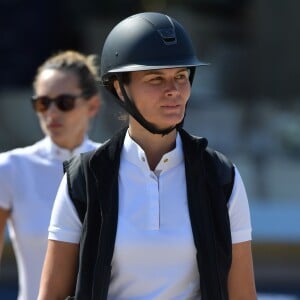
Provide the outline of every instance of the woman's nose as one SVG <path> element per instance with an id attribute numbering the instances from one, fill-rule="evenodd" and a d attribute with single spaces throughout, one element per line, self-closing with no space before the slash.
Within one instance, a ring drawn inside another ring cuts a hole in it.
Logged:
<path id="1" fill-rule="evenodd" d="M 46 112 L 46 113 L 51 114 L 56 114 L 60 111 L 56 104 L 53 102 L 55 101 L 51 102 Z"/>
<path id="2" fill-rule="evenodd" d="M 175 80 L 169 80 L 168 82 L 167 80 L 166 87 L 166 94 L 170 96 L 175 95 L 173 94 L 178 94 L 179 92 L 179 90 L 178 85 Z"/>

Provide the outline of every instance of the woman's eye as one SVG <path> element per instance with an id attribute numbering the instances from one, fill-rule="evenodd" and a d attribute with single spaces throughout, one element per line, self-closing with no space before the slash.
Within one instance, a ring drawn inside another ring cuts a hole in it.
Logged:
<path id="1" fill-rule="evenodd" d="M 160 77 L 154 77 L 150 79 L 150 82 L 154 83 L 158 83 L 162 81 L 162 78 Z"/>
<path id="2" fill-rule="evenodd" d="M 176 79 L 177 80 L 185 80 L 189 77 L 185 74 L 179 74 L 175 77 Z"/>

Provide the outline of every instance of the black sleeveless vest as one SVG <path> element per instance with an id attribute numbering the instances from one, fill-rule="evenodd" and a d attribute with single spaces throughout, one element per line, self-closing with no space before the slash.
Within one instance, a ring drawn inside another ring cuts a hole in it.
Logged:
<path id="1" fill-rule="evenodd" d="M 83 225 L 83 229 L 80 244 L 79 263 L 75 296 L 69 299 L 84 300 L 92 300 L 107 299 L 111 270 L 111 265 L 117 228 L 118 204 L 118 173 L 120 161 L 120 156 L 125 136 L 126 128 L 105 143 L 97 150 L 75 157 L 64 163 L 65 170 L 67 174 L 69 191 L 70 196 L 76 208 Z M 201 300 L 228 300 L 227 282 L 231 261 L 232 246 L 227 201 L 231 193 L 234 177 L 234 168 L 227 158 L 220 153 L 208 148 L 206 139 L 192 136 L 180 128 L 179 132 L 182 140 L 185 163 L 188 205 L 194 240 L 197 251 L 197 260 L 200 277 Z"/>

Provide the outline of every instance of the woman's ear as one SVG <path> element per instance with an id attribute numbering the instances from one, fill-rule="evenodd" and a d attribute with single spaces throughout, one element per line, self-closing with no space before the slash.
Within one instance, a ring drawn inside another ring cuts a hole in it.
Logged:
<path id="1" fill-rule="evenodd" d="M 121 90 L 119 81 L 117 80 L 116 79 L 113 83 L 113 85 L 117 94 L 120 99 L 124 101 L 124 98 Z"/>

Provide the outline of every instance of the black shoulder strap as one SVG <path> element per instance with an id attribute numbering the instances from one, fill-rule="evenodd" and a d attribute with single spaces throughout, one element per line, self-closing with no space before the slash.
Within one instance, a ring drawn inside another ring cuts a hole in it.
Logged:
<path id="1" fill-rule="evenodd" d="M 127 129 L 126 127 L 122 129 L 111 138 L 104 142 L 99 148 L 86 153 L 82 153 L 65 162 L 64 163 L 64 170 L 67 174 L 68 189 L 70 197 L 78 213 L 80 220 L 83 222 L 87 209 L 88 194 L 90 194 L 94 186 L 93 182 L 95 178 L 94 175 L 98 178 L 105 176 L 105 179 L 109 179 L 113 177 L 112 171 L 118 170 L 120 154 Z M 96 158 L 97 164 L 102 166 L 95 169 L 96 173 L 91 172 L 93 163 L 89 164 L 94 158 L 94 167 Z"/>
<path id="2" fill-rule="evenodd" d="M 207 141 L 205 138 L 191 135 L 181 128 L 179 132 L 181 136 L 183 144 L 183 148 L 185 156 L 185 159 L 189 161 L 193 156 L 193 159 L 197 159 L 204 152 L 204 165 L 207 178 L 209 183 L 212 187 L 216 187 L 215 184 L 223 190 L 227 202 L 229 200 L 232 190 L 234 182 L 234 167 L 232 163 L 226 156 L 219 152 L 208 147 L 207 146 Z M 192 161 L 189 165 L 194 165 Z"/>
<path id="3" fill-rule="evenodd" d="M 90 158 L 94 151 L 90 151 L 92 152 L 83 153 L 68 160 L 63 163 L 64 171 L 66 173 L 68 186 L 69 195 L 76 209 L 81 222 L 83 222 L 86 210 L 86 200 L 87 196 L 86 193 L 87 189 L 86 184 L 86 171 L 88 164 Z"/>
<path id="4" fill-rule="evenodd" d="M 231 161 L 223 154 L 217 151 L 210 148 L 206 148 L 206 159 L 207 165 L 206 170 L 210 180 L 217 180 L 220 185 L 223 189 L 225 195 L 227 203 L 231 195 L 235 176 L 234 167 Z"/>

